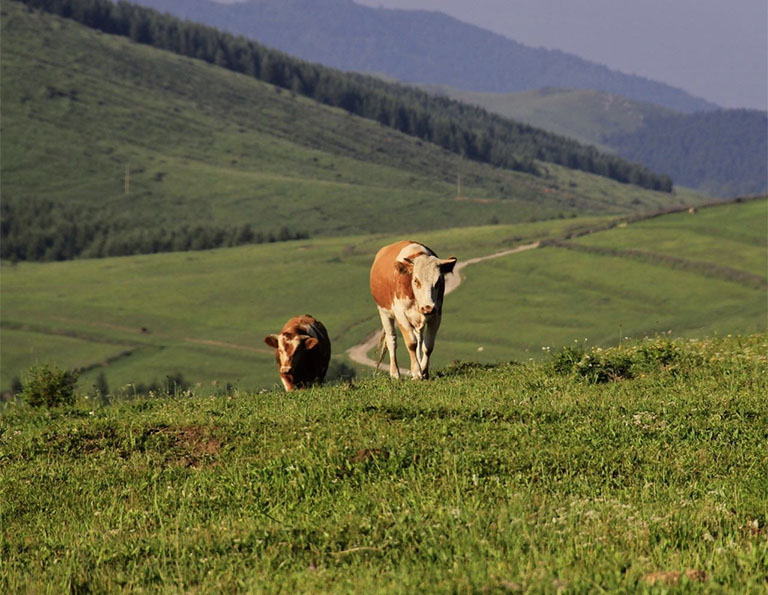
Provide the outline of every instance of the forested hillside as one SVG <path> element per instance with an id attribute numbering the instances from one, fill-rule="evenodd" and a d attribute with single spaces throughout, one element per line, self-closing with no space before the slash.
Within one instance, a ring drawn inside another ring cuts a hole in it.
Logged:
<path id="1" fill-rule="evenodd" d="M 445 86 L 424 86 L 425 90 L 470 104 L 479 106 L 505 117 L 572 138 L 582 143 L 594 145 L 605 151 L 611 150 L 605 142 L 605 137 L 621 133 L 635 132 L 649 118 L 680 113 L 651 103 L 636 101 L 623 96 L 586 89 L 572 89 L 552 87 L 513 93 L 485 93 L 463 90 Z"/>
<path id="2" fill-rule="evenodd" d="M 556 86 L 600 90 L 654 103 L 685 112 L 712 109 L 716 106 L 675 87 L 633 75 L 628 75 L 560 51 L 529 47 L 499 35 L 436 12 L 375 8 L 358 5 L 351 0 L 254 0 L 225 4 L 209 0 L 138 0 L 138 3 L 251 38 L 299 57 L 346 70 L 381 73 L 405 82 L 448 85 L 466 90 L 503 93 Z"/>
<path id="3" fill-rule="evenodd" d="M 537 175 L 504 169 L 465 158 L 382 125 L 227 69 L 136 43 L 126 37 L 103 34 L 70 20 L 31 10 L 16 2 L 2 3 L 2 171 L 2 257 L 20 260 L 47 260 L 207 248 L 311 236 L 419 230 L 575 216 L 582 213 L 616 213 L 657 209 L 697 200 L 695 196 L 654 192 L 536 160 Z"/>
<path id="4" fill-rule="evenodd" d="M 688 115 L 665 109 L 658 106 L 592 90 L 564 89 L 544 89 L 520 93 L 501 94 L 468 92 L 446 87 L 427 87 L 428 91 L 477 105 L 504 116 L 594 145 L 640 163 L 655 171 L 667 173 L 678 183 L 717 197 L 734 197 L 768 192 L 768 154 L 768 125 L 765 112 L 750 110 L 719 110 Z"/>
<path id="5" fill-rule="evenodd" d="M 606 136 L 605 142 L 616 150 L 619 155 L 644 164 L 655 171 L 662 171 L 672 176 L 679 184 L 700 190 L 714 196 L 734 196 L 760 194 L 768 191 L 768 113 L 754 110 L 721 110 L 696 114 L 662 116 L 649 119 L 637 131 Z"/>
<path id="6" fill-rule="evenodd" d="M 537 171 L 534 160 L 550 162 L 608 177 L 617 181 L 668 192 L 672 190 L 672 182 L 667 176 L 658 176 L 643 168 L 561 137 L 490 114 L 483 110 L 446 99 L 436 98 L 417 90 L 382 82 L 372 78 L 345 74 L 305 62 L 265 48 L 254 42 L 223 33 L 213 28 L 187 22 L 126 2 L 113 3 L 108 0 L 23 0 L 28 6 L 44 9 L 108 33 L 126 36 L 137 42 L 199 59 L 253 77 L 358 115 L 440 146 L 470 159 L 500 167 L 532 173 Z"/>

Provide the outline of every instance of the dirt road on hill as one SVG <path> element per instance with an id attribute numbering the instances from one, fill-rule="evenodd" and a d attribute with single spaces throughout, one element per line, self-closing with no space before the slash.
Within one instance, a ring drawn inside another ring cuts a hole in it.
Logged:
<path id="1" fill-rule="evenodd" d="M 481 262 L 538 248 L 540 244 L 538 241 L 533 243 L 519 246 L 515 248 L 498 252 L 488 255 L 474 258 L 458 262 L 452 274 L 446 276 L 446 295 L 457 289 L 460 285 L 462 281 L 461 271 L 467 266 Z M 378 329 L 370 335 L 361 343 L 350 348 L 346 352 L 347 356 L 355 362 L 367 366 L 375 368 L 378 363 L 366 355 L 379 343 L 382 330 Z M 401 374 L 406 375 L 410 373 L 409 370 L 401 368 Z"/>

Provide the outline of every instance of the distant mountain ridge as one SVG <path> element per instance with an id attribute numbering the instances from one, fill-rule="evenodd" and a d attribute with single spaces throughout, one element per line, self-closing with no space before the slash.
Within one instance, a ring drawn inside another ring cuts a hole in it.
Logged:
<path id="1" fill-rule="evenodd" d="M 301 58 L 341 69 L 384 74 L 405 82 L 445 85 L 467 90 L 506 93 L 549 87 L 594 89 L 660 105 L 686 113 L 714 109 L 718 106 L 675 87 L 634 75 L 628 75 L 560 51 L 533 48 L 438 12 L 395 10 L 358 5 L 351 0 L 253 0 L 232 4 L 223 4 L 210 0 L 138 0 L 137 3 L 251 38 Z"/>
<path id="2" fill-rule="evenodd" d="M 678 184 L 695 189 L 716 197 L 732 197 L 768 193 L 768 116 L 765 111 L 725 109 L 689 114 L 680 113 L 651 104 L 590 90 L 548 89 L 508 94 L 467 92 L 445 87 L 424 87 L 428 91 L 479 106 L 508 118 L 578 140 L 644 165 L 654 171 L 670 175 Z"/>

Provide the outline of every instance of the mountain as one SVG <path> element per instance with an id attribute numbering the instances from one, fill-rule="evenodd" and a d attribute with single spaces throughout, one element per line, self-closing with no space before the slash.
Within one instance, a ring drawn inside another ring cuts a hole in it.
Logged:
<path id="1" fill-rule="evenodd" d="M 656 171 L 663 171 L 674 177 L 677 183 L 719 197 L 754 195 L 768 193 L 768 115 L 765 111 L 733 109 L 692 114 L 660 115 L 648 119 L 637 130 L 607 135 L 604 140 L 618 155 L 642 163 Z"/>
<path id="2" fill-rule="evenodd" d="M 625 74 L 560 51 L 529 47 L 504 37 L 437 12 L 395 10 L 361 6 L 350 0 L 253 0 L 232 4 L 221 4 L 211 0 L 140 0 L 141 4 L 250 38 L 308 60 L 346 70 L 384 74 L 405 82 L 446 85 L 466 90 L 503 93 L 550 87 L 594 89 L 661 105 L 684 113 L 716 108 L 713 104 L 674 87 L 637 76 Z"/>
<path id="3" fill-rule="evenodd" d="M 482 93 L 435 85 L 422 87 L 429 92 L 479 106 L 497 114 L 593 145 L 672 177 L 676 183 L 721 198 L 760 194 L 768 192 L 768 126 L 766 112 L 754 110 L 716 110 L 691 114 L 685 114 L 618 95 L 583 89 L 542 89 L 517 93 Z"/>
<path id="4" fill-rule="evenodd" d="M 422 86 L 429 92 L 478 106 L 508 118 L 575 139 L 582 143 L 593 145 L 610 152 L 612 147 L 604 143 L 605 136 L 634 132 L 651 118 L 680 113 L 654 104 L 633 100 L 619 95 L 584 89 L 547 88 L 515 93 L 487 93 L 462 90 L 445 86 Z"/>
<path id="5" fill-rule="evenodd" d="M 467 225 L 658 209 L 698 199 L 689 195 L 654 192 L 537 160 L 538 175 L 500 168 L 465 158 L 383 125 L 218 66 L 133 42 L 124 36 L 109 35 L 11 1 L 3 1 L 0 39 L 3 81 L 1 88 L 2 128 L 2 249 L 20 248 L 5 257 L 44 260 L 224 246 L 234 234 L 261 241 L 290 238 L 297 230 L 312 236 L 383 232 L 405 233 Z"/>
<path id="6" fill-rule="evenodd" d="M 469 92 L 447 87 L 424 87 L 430 92 L 482 107 L 503 116 L 593 145 L 644 165 L 652 170 L 670 175 L 677 183 L 716 197 L 734 197 L 768 192 L 768 118 L 765 112 L 754 110 L 717 110 L 692 114 L 684 114 L 650 104 L 592 90 L 550 89 L 504 94 Z"/>

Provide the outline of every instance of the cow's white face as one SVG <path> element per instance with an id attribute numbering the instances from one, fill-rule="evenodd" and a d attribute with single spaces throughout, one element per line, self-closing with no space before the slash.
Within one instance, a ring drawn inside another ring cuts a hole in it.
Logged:
<path id="1" fill-rule="evenodd" d="M 428 316 L 440 313 L 445 287 L 444 275 L 452 271 L 456 262 L 456 258 L 442 259 L 428 255 L 421 255 L 411 260 L 407 258 L 407 262 L 411 264 L 411 284 L 417 306 L 421 315 Z"/>
<path id="2" fill-rule="evenodd" d="M 292 390 L 293 386 L 293 376 L 294 372 L 297 368 L 301 368 L 301 364 L 307 350 L 313 349 L 318 343 L 317 339 L 308 335 L 286 332 L 269 335 L 264 338 L 264 342 L 276 350 L 276 361 L 281 378 L 287 390 Z"/>

